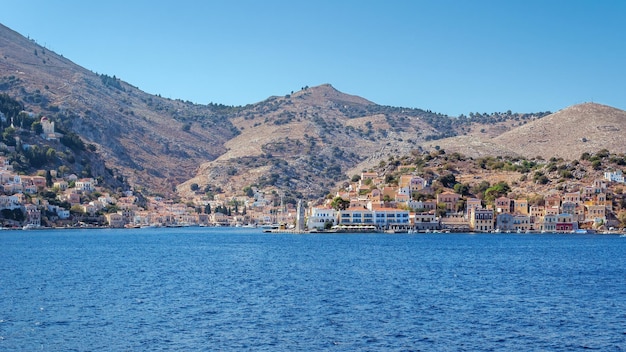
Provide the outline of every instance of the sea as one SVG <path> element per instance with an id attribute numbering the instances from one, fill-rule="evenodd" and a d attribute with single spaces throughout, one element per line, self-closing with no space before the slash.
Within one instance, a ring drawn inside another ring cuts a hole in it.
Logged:
<path id="1" fill-rule="evenodd" d="M 259 229 L 190 227 L 186 228 L 7 231 L 0 231 L 0 351 L 587 351 L 626 351 L 626 238 L 614 235 L 532 234 L 266 234 Z"/>

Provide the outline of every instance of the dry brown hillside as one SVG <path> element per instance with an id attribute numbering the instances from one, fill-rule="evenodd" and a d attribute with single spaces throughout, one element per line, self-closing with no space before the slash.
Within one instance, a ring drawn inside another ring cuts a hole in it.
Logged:
<path id="1" fill-rule="evenodd" d="M 495 156 L 522 156 L 528 158 L 540 157 L 547 159 L 554 157 L 569 160 L 578 159 L 584 152 L 593 153 L 603 149 L 622 154 L 626 148 L 626 141 L 623 137 L 626 130 L 626 112 L 612 107 L 594 103 L 585 103 L 569 107 L 539 119 L 513 127 L 497 135 L 475 132 L 469 135 L 461 136 L 424 143 L 424 148 L 429 149 L 437 146 L 450 152 L 458 152 L 472 157 Z"/>
<path id="2" fill-rule="evenodd" d="M 86 142 L 97 146 L 99 154 L 106 162 L 109 169 L 116 170 L 134 185 L 163 193 L 171 192 L 175 186 L 193 176 L 199 163 L 216 157 L 224 151 L 223 142 L 236 133 L 233 127 L 216 107 L 198 105 L 183 101 L 166 99 L 148 94 L 114 77 L 89 71 L 0 24 L 0 93 L 4 93 L 23 102 L 27 110 L 48 117 L 57 123 L 57 127 L 77 133 Z"/>
<path id="3" fill-rule="evenodd" d="M 592 153 L 602 149 L 606 149 L 615 152 L 624 152 L 626 145 L 623 134 L 626 130 L 626 112 L 615 108 L 594 103 L 585 103 L 572 106 L 533 122 L 502 134 L 494 139 L 495 142 L 526 157 L 542 156 L 543 158 L 558 157 L 570 160 L 577 159 L 585 152 Z"/>

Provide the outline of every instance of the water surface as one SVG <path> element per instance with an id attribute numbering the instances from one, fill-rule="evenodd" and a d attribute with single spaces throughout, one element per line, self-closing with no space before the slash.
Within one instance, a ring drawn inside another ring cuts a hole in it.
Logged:
<path id="1" fill-rule="evenodd" d="M 626 349 L 626 237 L 594 235 L 486 235 L 450 234 L 391 235 L 387 234 L 313 235 L 268 234 L 248 229 L 186 228 L 178 229 L 7 231 L 0 232 L 0 351 L 155 351 L 230 350 L 300 351 L 323 350 L 437 351 L 518 350 L 564 351 L 581 350 L 620 351 Z"/>

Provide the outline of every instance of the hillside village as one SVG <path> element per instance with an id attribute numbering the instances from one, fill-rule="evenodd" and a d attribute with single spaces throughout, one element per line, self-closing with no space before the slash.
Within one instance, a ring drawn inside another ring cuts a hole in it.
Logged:
<path id="1" fill-rule="evenodd" d="M 398 187 L 385 185 L 384 180 L 376 173 L 362 173 L 359 181 L 349 185 L 346 191 L 336 193 L 337 197 L 322 207 L 315 207 L 311 209 L 308 223 L 310 228 L 350 231 L 425 232 L 441 231 L 450 232 L 513 232 L 520 233 L 539 232 L 562 233 L 612 231 L 625 224 L 616 217 L 612 199 L 616 198 L 609 185 L 624 185 L 623 173 L 619 170 L 614 172 L 605 172 L 605 179 L 597 179 L 591 184 L 576 191 L 554 191 L 547 194 L 536 204 L 531 204 L 528 198 L 512 198 L 505 196 L 498 196 L 490 205 L 480 199 L 472 197 L 464 197 L 458 193 L 446 191 L 435 194 L 428 180 L 418 176 L 410 175 L 401 175 Z M 416 200 L 414 195 L 432 195 L 432 200 Z M 377 187 L 371 192 L 371 184 Z M 338 209 L 337 203 L 345 205 Z"/>
<path id="2" fill-rule="evenodd" d="M 183 201 L 175 201 L 158 196 L 146 197 L 131 190 L 115 194 L 99 184 L 97 179 L 62 173 L 58 170 L 39 170 L 34 176 L 16 172 L 7 157 L 0 157 L 0 182 L 3 194 L 0 198 L 0 214 L 3 228 L 38 228 L 101 227 L 122 228 L 187 226 L 274 226 L 280 231 L 311 231 L 358 232 L 362 231 L 411 232 L 565 232 L 611 231 L 624 227 L 623 173 L 619 168 L 612 167 L 603 176 L 584 185 L 572 175 L 585 173 L 571 166 L 523 161 L 495 162 L 502 167 L 521 167 L 521 179 L 526 179 L 531 170 L 535 170 L 533 183 L 550 184 L 542 169 L 560 170 L 559 175 L 567 177 L 554 182 L 559 186 L 544 188 L 544 193 L 525 195 L 518 189 L 514 192 L 507 182 L 490 183 L 484 180 L 465 164 L 471 174 L 463 176 L 463 165 L 441 165 L 445 160 L 465 160 L 456 153 L 448 157 L 443 150 L 423 153 L 414 162 L 422 166 L 425 159 L 439 166 L 438 173 L 409 163 L 395 163 L 380 172 L 365 171 L 345 183 L 345 187 L 322 201 L 312 202 L 306 207 L 305 221 L 298 221 L 304 210 L 296 209 L 294 200 L 283 202 L 283 197 L 277 190 L 265 191 L 252 187 L 235 194 L 220 192 L 210 194 L 197 189 L 194 196 Z M 585 155 L 597 169 L 601 159 L 611 160 L 619 166 L 626 160 L 620 156 L 611 156 L 606 150 L 594 155 Z M 40 138 L 48 140 L 59 138 L 52 121 L 42 116 Z M 494 161 L 477 160 L 473 162 L 483 167 Z M 17 147 L 1 145 L 5 153 Z M 473 180 L 471 184 L 458 182 L 457 178 Z M 21 148 L 30 148 L 27 144 L 16 144 Z"/>

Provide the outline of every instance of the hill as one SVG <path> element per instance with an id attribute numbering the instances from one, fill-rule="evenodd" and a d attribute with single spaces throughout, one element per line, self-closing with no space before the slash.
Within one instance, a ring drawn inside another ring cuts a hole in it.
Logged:
<path id="1" fill-rule="evenodd" d="M 228 196 L 240 194 L 249 186 L 282 193 L 289 197 L 317 198 L 346 181 L 349 176 L 404 156 L 436 150 L 457 151 L 469 157 L 492 156 L 530 156 L 578 158 L 582 150 L 594 152 L 603 148 L 620 153 L 625 145 L 618 137 L 622 128 L 624 112 L 595 104 L 572 107 L 551 115 L 547 112 L 529 113 L 472 113 L 455 117 L 416 108 L 382 106 L 363 98 L 340 92 L 329 84 L 307 87 L 246 106 L 202 105 L 148 94 L 113 75 L 92 72 L 0 25 L 0 92 L 20 101 L 26 110 L 55 122 L 59 130 L 74 133 L 93 148 L 92 159 L 104 166 L 92 170 L 94 178 L 107 173 L 118 175 L 136 190 L 173 196 L 187 197 L 224 192 Z"/>
<path id="2" fill-rule="evenodd" d="M 433 148 L 437 146 L 450 152 L 460 152 L 472 157 L 497 156 L 516 156 L 528 158 L 540 157 L 546 159 L 553 158 L 562 158 L 568 160 L 578 159 L 583 153 L 593 153 L 604 149 L 617 153 L 623 152 L 626 145 L 622 137 L 623 132 L 626 128 L 626 112 L 609 106 L 592 103 L 574 105 L 538 119 L 532 119 L 527 122 L 498 133 L 493 133 L 496 126 L 492 126 L 490 131 L 478 132 L 476 127 L 471 134 L 444 139 L 424 144 L 424 148 Z M 490 128 L 487 126 L 479 128 Z"/>
<path id="3" fill-rule="evenodd" d="M 122 175 L 137 188 L 146 188 L 156 192 L 171 193 L 175 185 L 193 176 L 199 162 L 217 157 L 225 151 L 223 144 L 237 132 L 225 117 L 232 109 L 224 106 L 203 106 L 177 100 L 171 100 L 147 94 L 113 76 L 91 72 L 5 27 L 0 24 L 0 91 L 23 102 L 27 110 L 47 117 L 56 122 L 59 127 L 76 133 L 87 142 L 96 146 L 98 153 L 110 169 Z"/>
<path id="4" fill-rule="evenodd" d="M 607 106 L 594 103 L 586 103 L 572 106 L 533 122 L 502 134 L 494 138 L 495 142 L 526 157 L 542 156 L 544 158 L 556 157 L 571 160 L 579 158 L 583 153 L 592 153 L 605 149 L 616 152 L 623 152 L 625 145 L 623 135 L 626 130 L 626 112 Z"/>

